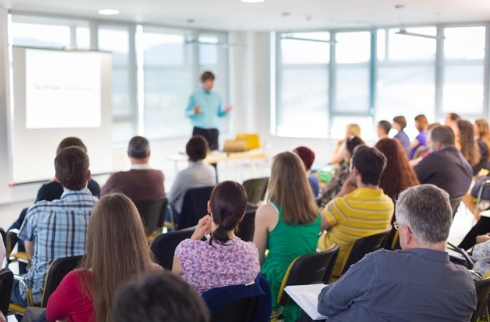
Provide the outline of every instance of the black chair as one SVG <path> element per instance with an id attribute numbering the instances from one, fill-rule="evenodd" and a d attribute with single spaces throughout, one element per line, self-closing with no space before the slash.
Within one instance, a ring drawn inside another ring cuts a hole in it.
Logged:
<path id="1" fill-rule="evenodd" d="M 487 317 L 486 321 L 488 321 L 488 306 L 490 298 L 490 279 L 485 279 L 480 281 L 476 281 L 475 284 L 477 296 L 477 307 L 471 318 L 471 322 L 477 322 L 485 312 Z"/>
<path id="2" fill-rule="evenodd" d="M 56 289 L 66 275 L 78 267 L 81 260 L 83 256 L 73 256 L 53 260 L 50 265 L 46 276 L 44 289 L 41 303 L 41 307 L 47 307 L 48 300 L 51 295 Z"/>
<path id="3" fill-rule="evenodd" d="M 202 217 L 208 213 L 207 208 L 207 203 L 210 199 L 212 191 L 215 187 L 209 186 L 205 187 L 189 189 L 184 195 L 183 204 L 178 224 L 178 229 L 184 229 L 195 226 Z"/>
<path id="4" fill-rule="evenodd" d="M 238 229 L 237 236 L 244 241 L 253 241 L 254 232 L 255 224 L 255 219 L 256 209 L 249 209 L 245 214 L 243 219 L 239 225 Z"/>
<path id="5" fill-rule="evenodd" d="M 453 219 L 455 215 L 462 200 L 462 197 L 458 198 L 456 198 L 450 199 L 450 204 L 452 209 Z"/>
<path id="6" fill-rule="evenodd" d="M 243 182 L 243 185 L 246 191 L 249 203 L 253 204 L 257 204 L 261 201 L 264 200 L 268 185 L 269 178 L 267 177 L 260 178 L 250 179 Z"/>
<path id="7" fill-rule="evenodd" d="M 248 322 L 253 321 L 253 313 L 257 310 L 258 302 L 258 297 L 248 297 L 233 302 L 227 305 L 222 309 L 211 317 L 211 322 L 227 322 L 231 321 L 238 322 Z"/>
<path id="8" fill-rule="evenodd" d="M 12 292 L 14 275 L 8 268 L 3 268 L 5 269 L 0 270 L 0 310 L 6 318 L 8 314 L 10 301 L 10 297 Z"/>
<path id="9" fill-rule="evenodd" d="M 151 246 L 151 250 L 155 256 L 159 265 L 168 270 L 172 269 L 175 250 L 179 243 L 184 240 L 191 237 L 194 232 L 195 227 L 191 227 L 182 230 L 174 231 L 170 232 L 159 236 L 154 240 Z"/>
<path id="10" fill-rule="evenodd" d="M 339 251 L 339 247 L 336 245 L 329 250 L 323 252 L 304 255 L 297 258 L 291 263 L 283 279 L 281 287 L 278 294 L 277 302 L 280 306 L 278 312 L 273 317 L 279 317 L 285 305 L 294 302 L 284 290 L 285 286 L 298 285 L 306 285 L 320 283 L 327 279 L 327 280 L 331 279 L 326 275 L 331 263 L 336 257 Z"/>
<path id="11" fill-rule="evenodd" d="M 325 252 L 328 252 L 331 256 L 328 262 L 325 273 L 323 279 L 323 283 L 328 285 L 331 281 L 332 277 L 332 275 L 338 256 L 340 250 L 338 245 L 335 245 Z"/>
<path id="12" fill-rule="evenodd" d="M 164 197 L 163 199 L 140 201 L 134 203 L 140 215 L 144 225 L 146 235 L 148 236 L 152 234 L 162 227 L 163 224 L 162 219 L 162 208 L 165 206 L 166 209 L 166 200 Z"/>
<path id="13" fill-rule="evenodd" d="M 356 263 L 360 260 L 367 254 L 383 248 L 389 235 L 391 230 L 385 232 L 366 237 L 360 239 L 355 242 L 349 255 L 345 260 L 343 265 L 342 274 L 344 274 L 350 267 L 352 265 Z"/>

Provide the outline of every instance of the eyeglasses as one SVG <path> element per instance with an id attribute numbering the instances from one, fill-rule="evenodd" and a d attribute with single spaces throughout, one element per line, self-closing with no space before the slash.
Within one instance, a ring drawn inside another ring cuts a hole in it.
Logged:
<path id="1" fill-rule="evenodd" d="M 396 221 L 393 222 L 393 228 L 394 226 L 395 230 L 399 230 L 400 227 L 404 225 L 402 224 L 400 224 Z"/>
<path id="2" fill-rule="evenodd" d="M 409 227 L 405 224 L 397 223 L 399 222 L 395 221 L 393 223 L 393 228 L 394 226 L 395 230 L 400 230 L 398 229 L 402 226 L 406 226 L 411 233 L 411 231 L 410 227 Z"/>

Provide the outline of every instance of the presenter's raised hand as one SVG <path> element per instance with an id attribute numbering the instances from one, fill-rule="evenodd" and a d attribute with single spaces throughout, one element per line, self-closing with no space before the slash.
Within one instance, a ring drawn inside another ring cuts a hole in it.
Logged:
<path id="1" fill-rule="evenodd" d="M 194 107 L 194 113 L 197 115 L 201 114 L 202 110 L 201 111 L 200 105 L 199 107 L 198 105 Z"/>
<path id="2" fill-rule="evenodd" d="M 226 107 L 225 110 L 226 113 L 230 112 L 232 110 L 232 106 L 230 105 Z"/>

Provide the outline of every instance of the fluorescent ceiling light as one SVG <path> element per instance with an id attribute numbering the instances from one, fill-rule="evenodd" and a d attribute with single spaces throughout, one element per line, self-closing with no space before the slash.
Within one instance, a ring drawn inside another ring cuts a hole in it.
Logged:
<path id="1" fill-rule="evenodd" d="M 242 2 L 249 3 L 258 3 L 266 1 L 264 0 L 241 0 Z"/>
<path id="2" fill-rule="evenodd" d="M 432 35 L 422 34 L 418 33 L 408 32 L 405 28 L 401 28 L 396 34 L 401 35 L 417 37 L 424 38 L 440 40 L 444 40 L 445 38 L 444 36 Z"/>
<path id="3" fill-rule="evenodd" d="M 331 45 L 334 45 L 338 42 L 335 40 L 331 40 L 313 39 L 307 38 L 295 37 L 290 34 L 284 34 L 280 37 L 283 39 L 300 41 L 315 42 L 323 43 L 327 43 Z"/>
<path id="4" fill-rule="evenodd" d="M 116 9 L 102 9 L 98 11 L 99 14 L 104 15 L 115 15 L 119 14 L 120 11 Z"/>

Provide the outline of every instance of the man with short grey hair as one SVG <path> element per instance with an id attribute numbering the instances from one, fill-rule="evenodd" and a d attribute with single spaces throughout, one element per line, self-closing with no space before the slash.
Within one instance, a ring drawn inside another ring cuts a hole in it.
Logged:
<path id="1" fill-rule="evenodd" d="M 477 304 L 475 286 L 471 276 L 465 267 L 451 264 L 445 248 L 452 220 L 452 213 L 448 193 L 433 185 L 420 185 L 408 189 L 401 193 L 397 202 L 395 228 L 399 231 L 401 251 L 380 250 L 369 254 L 347 271 L 337 282 L 330 284 L 322 290 L 319 296 L 318 312 L 328 317 L 328 322 L 339 321 L 395 321 L 399 322 L 424 321 L 436 322 L 461 321 L 470 321 Z"/>

